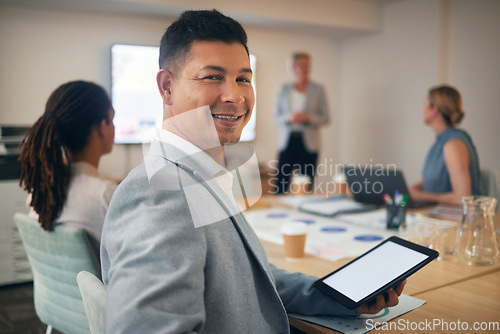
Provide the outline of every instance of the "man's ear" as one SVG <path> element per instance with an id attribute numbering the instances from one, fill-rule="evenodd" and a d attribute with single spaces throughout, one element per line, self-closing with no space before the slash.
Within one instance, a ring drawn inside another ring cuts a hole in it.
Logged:
<path id="1" fill-rule="evenodd" d="M 108 123 L 106 119 L 102 119 L 101 121 L 96 128 L 97 128 L 97 132 L 100 138 L 104 138 L 106 134 Z"/>
<path id="2" fill-rule="evenodd" d="M 168 105 L 172 105 L 173 101 L 172 100 L 172 87 L 174 78 L 172 74 L 169 70 L 165 69 L 161 69 L 157 74 L 157 83 L 160 94 L 164 102 L 164 104 Z"/>

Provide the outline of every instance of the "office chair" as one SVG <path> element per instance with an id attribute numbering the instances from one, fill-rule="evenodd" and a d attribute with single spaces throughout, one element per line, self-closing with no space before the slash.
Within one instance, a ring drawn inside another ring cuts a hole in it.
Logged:
<path id="1" fill-rule="evenodd" d="M 482 195 L 496 198 L 499 203 L 500 201 L 500 169 L 492 170 L 482 169 L 480 172 L 480 194 Z M 498 202 L 497 205 L 496 211 L 500 211 L 500 206 Z"/>
<path id="2" fill-rule="evenodd" d="M 102 281 L 90 272 L 82 271 L 77 276 L 77 281 L 82 297 L 85 310 L 89 324 L 91 334 L 103 334 L 105 331 L 105 316 L 106 294 L 106 289 Z"/>
<path id="3" fill-rule="evenodd" d="M 47 333 L 51 333 L 52 328 L 68 334 L 88 334 L 90 331 L 77 281 L 77 274 L 84 269 L 96 275 L 100 275 L 100 264 L 90 245 L 87 234 L 84 230 L 72 226 L 56 225 L 53 231 L 45 231 L 40 225 L 38 221 L 23 213 L 15 213 L 14 219 L 27 254 L 33 272 L 34 286 L 34 300 L 35 310 L 40 320 L 47 325 Z"/>

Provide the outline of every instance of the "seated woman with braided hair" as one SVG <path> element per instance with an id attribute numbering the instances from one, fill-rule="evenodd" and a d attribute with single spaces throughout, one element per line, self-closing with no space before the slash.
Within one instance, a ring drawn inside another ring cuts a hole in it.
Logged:
<path id="1" fill-rule="evenodd" d="M 31 208 L 30 215 L 37 218 L 45 230 L 53 230 L 56 224 L 61 223 L 75 226 L 84 229 L 88 234 L 94 250 L 98 256 L 102 227 L 111 197 L 117 186 L 116 182 L 99 177 L 98 167 L 101 156 L 111 151 L 114 143 L 114 126 L 113 122 L 114 112 L 108 95 L 103 88 L 93 83 L 82 81 L 74 81 L 63 84 L 52 93 L 47 102 L 45 112 L 27 132 L 21 144 L 21 152 L 19 160 L 22 165 L 20 184 L 29 194 L 28 202 Z"/>

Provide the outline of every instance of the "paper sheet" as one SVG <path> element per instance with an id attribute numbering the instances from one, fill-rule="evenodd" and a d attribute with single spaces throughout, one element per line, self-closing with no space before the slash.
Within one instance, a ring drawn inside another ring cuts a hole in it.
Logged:
<path id="1" fill-rule="evenodd" d="M 429 212 L 429 215 L 433 217 L 447 219 L 457 220 L 461 220 L 463 215 L 463 211 L 464 211 L 462 206 L 451 206 L 445 205 L 439 204 L 441 205 L 438 205 Z"/>
<path id="2" fill-rule="evenodd" d="M 375 230 L 372 228 L 344 222 L 338 219 L 323 217 L 294 210 L 273 208 L 275 209 L 250 210 L 245 213 L 245 217 L 260 239 L 278 244 L 283 244 L 283 239 L 280 230 L 281 225 L 288 222 L 302 222 L 306 223 L 308 228 L 306 241 L 305 252 L 311 254 L 334 261 L 342 258 L 359 256 L 395 233 L 393 231 L 383 230 Z"/>
<path id="3" fill-rule="evenodd" d="M 342 215 L 337 216 L 336 218 L 343 221 L 362 226 L 373 228 L 380 230 L 385 230 L 387 223 L 386 221 L 387 217 L 387 213 L 385 208 L 376 210 L 362 213 L 357 213 Z"/>
<path id="4" fill-rule="evenodd" d="M 295 195 L 293 196 L 280 196 L 279 201 L 280 202 L 287 205 L 297 208 L 304 203 L 311 202 L 321 199 L 321 197 L 314 195 Z"/>
<path id="5" fill-rule="evenodd" d="M 289 314 L 290 317 L 306 321 L 347 334 L 360 334 L 365 333 L 376 328 L 376 326 L 384 326 L 383 324 L 421 306 L 427 302 L 404 294 L 400 296 L 398 305 L 390 308 L 386 308 L 377 314 L 361 316 L 356 319 L 350 319 L 328 316 L 305 316 L 297 314 Z"/>
<path id="6" fill-rule="evenodd" d="M 373 210 L 377 207 L 373 205 L 369 205 L 358 203 L 351 199 L 343 197 L 333 197 L 329 198 L 306 202 L 302 204 L 299 208 L 303 211 L 324 216 L 330 216 L 330 217 L 346 213 L 363 212 Z"/>

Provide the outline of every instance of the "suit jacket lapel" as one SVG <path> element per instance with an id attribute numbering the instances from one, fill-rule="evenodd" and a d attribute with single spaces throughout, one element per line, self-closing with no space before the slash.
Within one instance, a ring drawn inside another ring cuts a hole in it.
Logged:
<path id="1" fill-rule="evenodd" d="M 311 106 L 311 96 L 313 89 L 312 84 L 309 82 L 307 85 L 306 92 L 305 90 L 306 98 L 304 106 L 304 113 L 310 114 L 309 113 L 311 109 L 310 104 Z"/>
<path id="2" fill-rule="evenodd" d="M 293 111 L 291 109 L 291 96 L 294 88 L 294 84 L 290 84 L 286 86 L 285 102 L 284 100 L 285 106 L 284 105 L 286 111 L 287 110 L 290 115 Z"/>
<path id="3" fill-rule="evenodd" d="M 249 251 L 255 258 L 270 280 L 274 282 L 269 270 L 267 259 L 259 240 L 240 211 L 227 196 L 227 195 L 212 177 L 210 174 L 213 168 L 208 171 L 205 165 L 200 165 L 201 160 L 194 156 L 187 156 L 179 149 L 167 143 L 153 141 L 148 156 L 144 159 L 149 161 L 148 176 L 153 175 L 166 165 L 169 162 L 175 164 L 189 174 L 191 178 L 192 185 L 205 188 L 208 192 L 216 201 L 224 211 L 226 215 L 232 222 Z M 181 184 L 186 188 L 186 180 L 180 180 Z M 199 197 L 201 192 L 195 193 Z M 197 191 L 194 187 L 192 191 Z"/>

